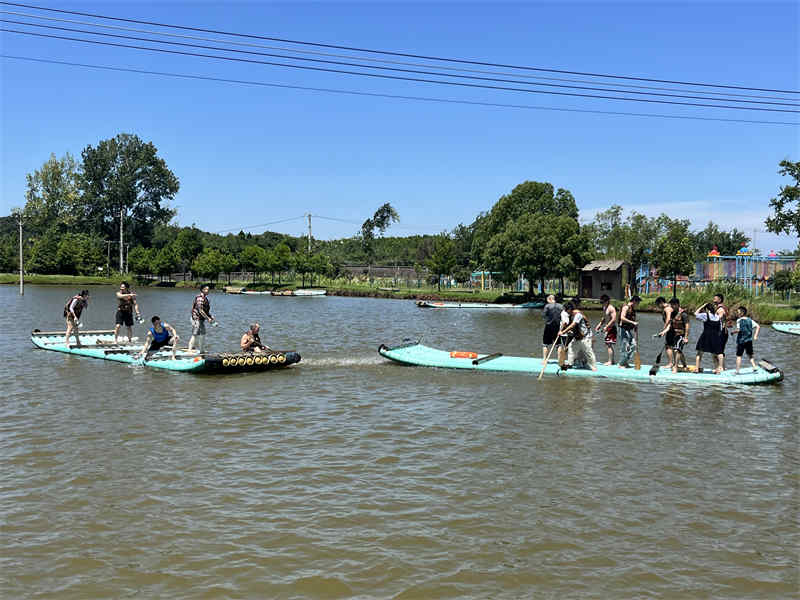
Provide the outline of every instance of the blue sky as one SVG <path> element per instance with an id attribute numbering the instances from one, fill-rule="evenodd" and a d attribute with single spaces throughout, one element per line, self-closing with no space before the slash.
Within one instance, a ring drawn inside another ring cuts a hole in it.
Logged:
<path id="1" fill-rule="evenodd" d="M 312 220 L 316 238 L 351 237 L 380 204 L 391 202 L 402 219 L 387 234 L 436 233 L 470 221 L 523 180 L 547 181 L 573 191 L 584 221 L 613 204 L 654 216 L 664 211 L 702 227 L 709 221 L 746 230 L 762 250 L 797 247 L 797 238 L 764 233 L 769 200 L 786 181 L 776 173 L 781 159 L 799 160 L 798 126 L 672 119 L 429 102 L 226 83 L 92 69 L 0 58 L 2 94 L 2 215 L 24 202 L 25 175 L 40 167 L 51 153 L 80 155 L 82 148 L 125 131 L 152 142 L 181 181 L 177 222 L 213 232 L 290 219 L 266 228 L 295 235 L 305 232 L 304 212 L 321 216 Z M 576 71 L 787 90 L 799 90 L 798 3 L 518 2 L 514 3 L 106 2 L 29 2 L 37 6 L 249 34 L 426 55 Z M 2 33 L 3 55 L 307 87 L 554 108 L 793 122 L 799 115 L 649 104 L 432 85 L 145 52 Z M 2 5 L 3 18 L 23 20 L 21 13 L 89 22 L 93 19 Z M 119 26 L 156 31 L 150 26 L 115 23 Z M 54 26 L 81 26 L 37 20 Z M 290 46 L 260 40 L 259 45 Z"/>

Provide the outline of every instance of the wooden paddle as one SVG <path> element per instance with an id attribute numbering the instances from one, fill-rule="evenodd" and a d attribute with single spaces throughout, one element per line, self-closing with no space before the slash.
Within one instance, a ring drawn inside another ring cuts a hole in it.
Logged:
<path id="1" fill-rule="evenodd" d="M 558 341 L 558 336 L 551 346 L 549 350 L 543 363 L 542 370 L 536 380 L 541 380 L 544 373 L 550 357 Z"/>
<path id="2" fill-rule="evenodd" d="M 639 350 L 639 342 L 638 327 L 637 325 L 636 336 L 636 349 L 634 355 L 634 366 L 635 370 L 641 370 L 641 360 Z"/>

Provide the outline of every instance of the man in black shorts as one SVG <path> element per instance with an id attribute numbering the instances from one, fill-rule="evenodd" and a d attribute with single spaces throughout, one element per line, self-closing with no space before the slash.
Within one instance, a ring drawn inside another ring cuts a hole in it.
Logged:
<path id="1" fill-rule="evenodd" d="M 555 296 L 551 294 L 547 298 L 547 303 L 543 309 L 542 314 L 545 324 L 542 341 L 543 347 L 543 360 L 547 359 L 549 346 L 553 344 L 558 337 L 561 321 L 561 314 L 563 310 L 563 306 L 556 302 Z"/>
<path id="2" fill-rule="evenodd" d="M 128 282 L 124 281 L 120 283 L 120 289 L 116 292 L 116 296 L 118 303 L 115 320 L 114 340 L 115 344 L 118 343 L 118 336 L 120 328 L 124 324 L 127 328 L 127 335 L 129 343 L 132 336 L 133 314 L 135 309 L 138 318 L 141 319 L 139 308 L 136 299 L 136 293 L 131 290 Z"/>

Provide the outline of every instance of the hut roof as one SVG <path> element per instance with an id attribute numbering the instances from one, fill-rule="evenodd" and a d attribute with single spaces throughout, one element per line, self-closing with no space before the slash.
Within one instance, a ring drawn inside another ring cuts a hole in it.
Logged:
<path id="1" fill-rule="evenodd" d="M 617 260 L 609 259 L 607 260 L 595 260 L 584 266 L 580 271 L 618 271 L 626 262 L 622 260 Z"/>

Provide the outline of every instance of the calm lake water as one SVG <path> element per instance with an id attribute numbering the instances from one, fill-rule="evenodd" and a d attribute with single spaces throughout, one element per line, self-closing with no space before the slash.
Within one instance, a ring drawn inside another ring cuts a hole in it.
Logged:
<path id="1" fill-rule="evenodd" d="M 233 350 L 249 321 L 260 320 L 263 340 L 273 347 L 298 350 L 303 362 L 281 372 L 210 376 L 166 372 L 36 350 L 29 341 L 30 329 L 63 329 L 62 307 L 73 288 L 28 286 L 22 298 L 16 286 L 0 286 L 0 357 L 6 373 L 0 405 L 0 598 L 119 598 L 789 598 L 798 594 L 799 445 L 798 441 L 800 338 L 763 328 L 755 350 L 784 369 L 787 379 L 778 386 L 724 389 L 555 378 L 404 367 L 379 358 L 376 347 L 423 335 L 426 344 L 447 349 L 525 354 L 542 352 L 540 311 L 439 311 L 418 309 L 412 301 L 342 298 L 281 298 L 211 294 L 212 311 L 223 326 L 209 330 L 208 346 L 215 351 Z M 142 289 L 138 301 L 145 315 L 160 314 L 188 342 L 191 290 Z M 94 287 L 84 325 L 93 330 L 114 326 L 114 287 Z M 659 350 L 650 338 L 661 320 L 644 315 L 642 360 L 650 363 Z"/>

